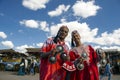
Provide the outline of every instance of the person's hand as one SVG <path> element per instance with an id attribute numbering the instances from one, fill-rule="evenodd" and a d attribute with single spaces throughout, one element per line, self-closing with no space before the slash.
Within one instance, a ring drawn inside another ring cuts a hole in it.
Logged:
<path id="1" fill-rule="evenodd" d="M 53 55 L 56 55 L 54 54 L 58 52 L 57 51 L 54 47 L 54 49 L 52 49 L 50 53 Z"/>
<path id="2" fill-rule="evenodd" d="M 80 63 L 83 63 L 84 59 L 85 58 L 79 57 L 78 59 Z"/>
<path id="3" fill-rule="evenodd" d="M 70 56 L 69 55 L 65 55 L 67 56 L 67 61 L 70 61 Z"/>

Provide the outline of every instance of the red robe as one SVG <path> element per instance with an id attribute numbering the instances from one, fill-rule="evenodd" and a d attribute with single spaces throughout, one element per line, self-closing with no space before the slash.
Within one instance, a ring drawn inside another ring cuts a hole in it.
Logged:
<path id="1" fill-rule="evenodd" d="M 48 58 L 50 57 L 43 59 L 41 59 L 40 70 L 40 80 L 65 80 L 66 71 L 61 67 L 63 64 L 63 62 L 60 58 L 60 54 L 57 54 L 56 59 L 57 57 L 57 59 L 56 63 L 52 64 L 48 61 Z M 56 45 L 64 45 L 63 46 L 66 53 L 68 52 L 68 46 L 63 42 L 57 42 L 59 43 L 55 44 L 53 41 L 53 38 L 49 38 L 44 44 L 41 50 L 41 51 L 45 52 L 49 52 L 50 51 L 54 48 L 55 48 Z"/>
<path id="2" fill-rule="evenodd" d="M 84 61 L 83 65 L 84 63 L 84 68 L 85 69 L 81 70 L 76 69 L 76 71 L 71 72 L 71 78 L 69 79 L 74 80 L 99 80 L 99 74 L 97 65 L 98 59 L 97 55 L 93 48 L 89 45 L 90 46 L 85 46 L 88 48 L 85 49 L 88 55 L 89 55 L 88 58 L 89 56 L 88 61 Z M 71 50 L 69 54 L 70 56 L 70 60 L 73 61 L 77 58 L 79 57 L 78 52 L 77 54 L 75 50 Z"/>

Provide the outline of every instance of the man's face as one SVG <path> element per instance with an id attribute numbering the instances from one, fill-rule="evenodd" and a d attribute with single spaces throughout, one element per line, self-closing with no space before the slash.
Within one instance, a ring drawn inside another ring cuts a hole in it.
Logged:
<path id="1" fill-rule="evenodd" d="M 80 42 L 80 35 L 77 33 L 73 33 L 72 36 L 73 41 L 74 40 L 76 44 Z"/>
<path id="2" fill-rule="evenodd" d="M 65 38 L 68 34 L 69 31 L 67 27 L 61 27 L 59 31 L 58 36 L 60 39 L 65 39 Z"/>

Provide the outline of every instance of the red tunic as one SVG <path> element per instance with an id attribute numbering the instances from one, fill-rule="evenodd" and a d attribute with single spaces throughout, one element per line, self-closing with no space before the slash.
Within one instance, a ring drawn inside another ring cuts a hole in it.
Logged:
<path id="1" fill-rule="evenodd" d="M 93 48 L 89 45 L 90 46 L 86 46 L 88 47 L 84 50 L 87 50 L 87 54 L 89 55 L 88 58 L 89 56 L 88 61 L 84 61 L 83 65 L 84 63 L 84 68 L 85 69 L 81 70 L 76 69 L 76 71 L 71 72 L 71 78 L 69 79 L 74 80 L 99 80 L 99 74 L 97 65 L 98 59 L 97 55 Z M 75 52 L 77 51 L 71 50 L 69 54 L 70 56 L 70 60 L 73 61 L 77 58 L 79 57 L 78 53 Z"/>
<path id="2" fill-rule="evenodd" d="M 56 63 L 52 64 L 48 61 L 48 58 L 50 57 L 43 59 L 41 59 L 40 70 L 40 80 L 65 80 L 66 71 L 61 67 L 63 63 L 63 62 L 60 58 L 60 54 L 56 54 L 58 55 L 56 56 L 57 60 Z M 44 44 L 41 50 L 44 52 L 48 52 L 54 48 L 55 48 L 56 45 L 64 45 L 63 46 L 65 51 L 67 54 L 68 48 L 68 46 L 63 42 L 57 42 L 59 43 L 55 44 L 53 41 L 53 38 L 49 38 Z"/>

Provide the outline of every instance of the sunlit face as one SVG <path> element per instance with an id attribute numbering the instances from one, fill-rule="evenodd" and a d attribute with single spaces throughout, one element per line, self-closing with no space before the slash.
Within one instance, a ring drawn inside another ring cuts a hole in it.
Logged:
<path id="1" fill-rule="evenodd" d="M 67 27 L 66 26 L 62 26 L 59 31 L 58 36 L 60 39 L 65 39 L 65 38 L 68 34 L 69 31 Z"/>
<path id="2" fill-rule="evenodd" d="M 72 38 L 75 43 L 78 44 L 80 42 L 80 38 L 81 38 L 79 34 L 77 33 L 79 32 L 73 32 L 72 34 Z"/>
<path id="3" fill-rule="evenodd" d="M 101 54 L 102 58 L 105 58 L 106 56 L 104 50 Z"/>

